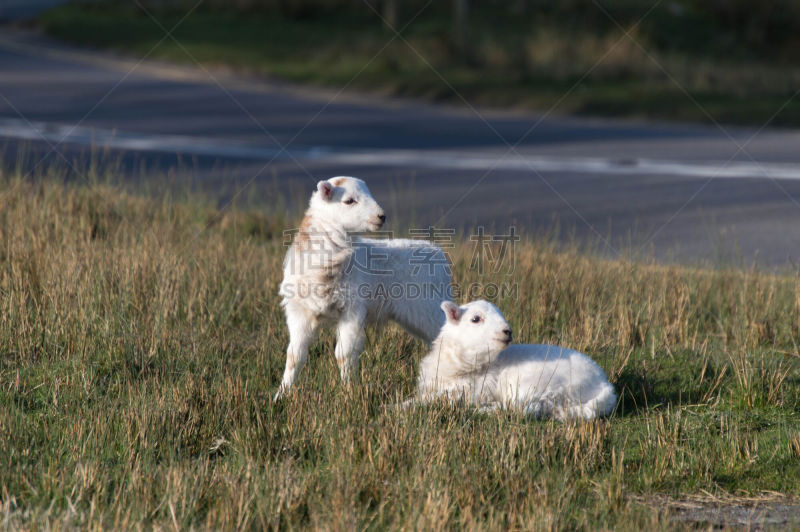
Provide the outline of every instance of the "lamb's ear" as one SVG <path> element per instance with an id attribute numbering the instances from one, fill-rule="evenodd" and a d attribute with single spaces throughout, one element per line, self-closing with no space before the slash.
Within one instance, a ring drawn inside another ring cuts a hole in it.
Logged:
<path id="1" fill-rule="evenodd" d="M 319 181 L 317 185 L 317 189 L 320 194 L 322 199 L 326 200 L 326 201 L 330 199 L 333 193 L 333 185 L 327 181 Z"/>
<path id="2" fill-rule="evenodd" d="M 449 323 L 457 324 L 460 320 L 463 313 L 462 309 L 454 303 L 449 301 L 443 301 L 440 308 L 444 311 L 446 318 Z"/>

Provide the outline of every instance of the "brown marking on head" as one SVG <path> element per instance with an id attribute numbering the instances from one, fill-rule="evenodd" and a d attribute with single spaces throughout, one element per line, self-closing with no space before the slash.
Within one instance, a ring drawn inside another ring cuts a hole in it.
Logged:
<path id="1" fill-rule="evenodd" d="M 333 185 L 338 187 L 343 185 L 347 180 L 347 178 L 345 177 L 340 177 L 332 181 L 332 183 Z"/>

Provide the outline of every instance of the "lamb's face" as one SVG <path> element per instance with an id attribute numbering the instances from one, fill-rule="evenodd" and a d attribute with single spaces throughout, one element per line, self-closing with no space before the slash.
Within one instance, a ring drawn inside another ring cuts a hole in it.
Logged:
<path id="1" fill-rule="evenodd" d="M 499 309 L 489 302 L 481 300 L 471 302 L 460 307 L 451 302 L 443 302 L 441 307 L 447 317 L 439 337 L 446 340 L 449 345 L 456 345 L 463 357 L 480 364 L 491 361 L 497 354 L 508 346 L 512 340 L 512 330 Z"/>
<path id="2" fill-rule="evenodd" d="M 383 210 L 374 199 L 363 181 L 352 177 L 336 177 L 328 180 L 319 182 L 311 200 L 311 206 L 316 215 L 334 221 L 342 227 L 345 231 L 352 232 L 375 231 L 381 228 L 386 218 Z"/>

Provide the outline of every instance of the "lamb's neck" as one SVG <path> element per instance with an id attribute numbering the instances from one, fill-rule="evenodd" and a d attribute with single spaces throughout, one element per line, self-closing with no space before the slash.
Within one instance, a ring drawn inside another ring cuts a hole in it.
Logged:
<path id="1" fill-rule="evenodd" d="M 301 224 L 294 241 L 294 247 L 297 252 L 317 255 L 324 262 L 327 262 L 326 256 L 335 261 L 343 254 L 348 254 L 352 249 L 352 239 L 344 229 L 336 222 L 319 217 L 307 212 Z"/>
<path id="2" fill-rule="evenodd" d="M 461 353 L 461 349 L 455 342 L 449 341 L 445 338 L 439 337 L 432 344 L 430 352 L 424 358 L 422 364 L 422 375 L 424 379 L 429 380 L 438 379 L 451 380 L 468 377 L 486 370 L 492 364 L 476 365 L 473 361 L 465 360 Z"/>

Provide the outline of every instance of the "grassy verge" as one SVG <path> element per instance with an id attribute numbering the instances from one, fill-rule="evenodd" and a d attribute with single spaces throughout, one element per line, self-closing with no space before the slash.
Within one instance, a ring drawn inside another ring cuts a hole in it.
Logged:
<path id="1" fill-rule="evenodd" d="M 617 412 L 609 419 L 579 424 L 533 421 L 506 414 L 484 415 L 442 404 L 400 413 L 384 408 L 410 392 L 423 347 L 396 329 L 369 333 L 360 384 L 347 392 L 338 381 L 331 334 L 323 334 L 293 396 L 277 405 L 269 400 L 282 371 L 287 336 L 277 295 L 283 251 L 281 228 L 291 222 L 256 212 L 220 212 L 197 201 L 154 200 L 130 195 L 110 185 L 79 186 L 46 179 L 33 183 L 10 176 L 0 179 L 0 450 L 0 521 L 13 528 L 174 526 L 222 529 L 258 527 L 565 529 L 664 527 L 668 516 L 651 508 L 647 501 L 698 493 L 756 495 L 769 490 L 800 496 L 800 385 L 796 339 L 800 330 L 800 281 L 750 271 L 700 270 L 596 259 L 531 241 L 518 244 L 514 271 L 500 280 L 518 291 L 498 301 L 521 341 L 555 342 L 589 352 L 607 371 L 622 397 Z M 455 279 L 463 286 L 499 280 L 469 268 L 472 246 L 460 241 L 452 252 Z"/>
<path id="2" fill-rule="evenodd" d="M 630 38 L 592 2 L 528 2 L 524 11 L 510 9 L 513 3 L 473 2 L 466 42 L 457 46 L 452 36 L 450 2 L 433 2 L 423 10 L 424 2 L 402 2 L 397 26 L 408 25 L 399 39 L 382 27 L 379 17 L 363 3 L 332 9 L 320 8 L 299 12 L 270 8 L 201 7 L 184 19 L 191 4 L 154 2 L 144 3 L 164 28 L 175 29 L 175 40 L 165 39 L 163 30 L 143 10 L 125 2 L 72 4 L 49 11 L 40 18 L 41 27 L 54 36 L 78 43 L 181 62 L 221 65 L 298 82 L 359 89 L 461 104 L 461 95 L 471 103 L 500 107 L 519 107 L 568 113 L 642 117 L 709 122 L 709 115 L 718 121 L 762 125 L 774 115 L 773 124 L 800 125 L 800 101 L 789 102 L 800 82 L 795 25 L 800 28 L 800 12 L 785 0 L 775 0 L 780 6 L 754 9 L 749 3 L 701 2 L 686 0 L 656 3 L 634 0 L 603 1 L 603 7 L 630 34 Z"/>

